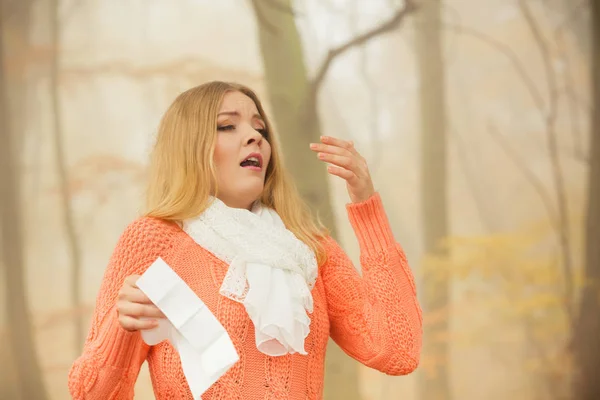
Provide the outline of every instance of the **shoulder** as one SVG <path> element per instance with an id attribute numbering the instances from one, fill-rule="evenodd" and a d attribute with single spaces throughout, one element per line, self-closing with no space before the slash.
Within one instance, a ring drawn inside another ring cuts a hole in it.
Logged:
<path id="1" fill-rule="evenodd" d="M 320 238 L 320 243 L 326 253 L 338 251 L 342 250 L 340 245 L 339 244 L 331 235 L 327 234 Z"/>
<path id="2" fill-rule="evenodd" d="M 126 277 L 134 274 L 141 275 L 158 257 L 165 258 L 172 253 L 178 229 L 177 224 L 155 218 L 141 217 L 130 222 L 121 234 L 114 248 L 104 274 L 103 282 L 98 295 L 100 300 L 107 301 L 105 296 L 109 296 L 109 303 L 113 304 L 118 289 L 123 283 Z"/>
<path id="3" fill-rule="evenodd" d="M 176 234 L 180 229 L 176 223 L 158 218 L 144 216 L 136 219 L 129 223 L 123 232 L 123 236 L 130 237 L 146 238 L 151 240 L 155 240 L 158 238 L 169 238 Z"/>
<path id="4" fill-rule="evenodd" d="M 329 263 L 340 261 L 340 259 L 347 259 L 348 257 L 346 253 L 339 243 L 335 239 L 328 234 L 320 239 L 320 244 L 322 248 L 324 255 L 322 265 L 331 264 Z"/>
<path id="5" fill-rule="evenodd" d="M 181 230 L 176 223 L 152 217 L 140 217 L 128 224 L 121 235 L 119 239 L 117 247 L 122 250 L 129 252 L 142 254 L 147 253 L 161 253 L 172 248 L 178 234 Z"/>

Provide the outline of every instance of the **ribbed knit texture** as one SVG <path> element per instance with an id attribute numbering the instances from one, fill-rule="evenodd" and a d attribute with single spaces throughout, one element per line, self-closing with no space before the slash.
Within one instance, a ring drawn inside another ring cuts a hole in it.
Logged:
<path id="1" fill-rule="evenodd" d="M 152 218 L 141 218 L 130 224 L 122 235 L 109 262 L 98 296 L 90 330 L 82 355 L 74 362 L 69 374 L 69 388 L 73 399 L 132 399 L 134 385 L 142 363 L 148 361 L 154 392 L 157 400 L 191 400 L 192 396 L 183 373 L 178 354 L 167 341 L 149 348 L 143 341 L 139 332 L 128 333 L 118 324 L 115 306 L 117 295 L 126 277 L 133 274 L 142 274 L 160 255 L 207 305 L 227 330 L 241 359 L 201 397 L 205 400 L 321 399 L 323 390 L 325 350 L 330 335 L 345 352 L 365 365 L 392 375 L 408 374 L 417 367 L 421 350 L 422 322 L 421 311 L 417 302 L 414 280 L 402 249 L 395 241 L 379 195 L 375 194 L 364 203 L 347 205 L 348 215 L 361 249 L 362 279 L 348 257 L 333 239 L 326 239 L 327 261 L 319 267 L 319 276 L 313 292 L 314 308 L 311 318 L 310 332 L 305 344 L 308 355 L 265 356 L 256 349 L 253 326 L 242 305 L 218 294 L 228 266 L 196 243 L 176 225 Z"/>

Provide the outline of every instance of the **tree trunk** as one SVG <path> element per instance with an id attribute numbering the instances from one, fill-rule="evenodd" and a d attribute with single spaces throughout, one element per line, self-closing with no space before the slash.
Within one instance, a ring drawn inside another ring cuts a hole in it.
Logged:
<path id="1" fill-rule="evenodd" d="M 18 156 L 20 153 L 14 143 L 9 120 L 9 110 L 4 56 L 5 52 L 4 44 L 0 42 L 0 193 L 2 193 L 2 204 L 0 208 L 0 233 L 2 262 L 6 291 L 7 317 L 9 349 L 13 356 L 8 358 L 14 360 L 16 380 L 14 391 L 9 388 L 1 388 L 0 397 L 4 397 L 4 389 L 12 396 L 16 395 L 23 399 L 30 399 L 43 400 L 47 398 L 41 370 L 38 364 L 26 295 L 26 288 L 24 274 L 23 247 L 23 236 L 21 220 Z M 3 32 L 4 21 L 3 16 L 4 7 L 0 7 L 0 32 Z"/>
<path id="2" fill-rule="evenodd" d="M 33 0 L 22 0 L 16 1 L 0 0 L 0 4 L 4 7 L 2 30 L 3 48 L 6 54 L 11 55 L 5 61 L 3 72 L 5 89 L 7 95 L 6 102 L 6 110 L 11 117 L 11 129 L 15 143 L 15 147 L 19 150 L 21 149 L 25 138 L 24 132 L 27 119 L 26 115 L 28 67 L 32 58 L 32 48 L 29 37 L 31 13 L 31 4 Z"/>
<path id="3" fill-rule="evenodd" d="M 310 83 L 305 66 L 301 40 L 292 13 L 282 8 L 292 9 L 291 0 L 279 1 L 280 7 L 275 7 L 267 1 L 256 0 L 253 4 L 257 16 L 259 40 L 263 61 L 267 90 L 274 117 L 275 124 L 281 140 L 286 166 L 291 173 L 302 196 L 308 203 L 311 209 L 316 212 L 323 223 L 335 235 L 335 218 L 329 197 L 329 189 L 328 176 L 325 168 L 308 147 L 310 142 L 318 142 L 321 134 L 319 118 L 316 105 L 310 99 L 309 87 Z"/>
<path id="4" fill-rule="evenodd" d="M 422 218 L 424 233 L 423 242 L 425 256 L 445 256 L 446 252 L 440 248 L 440 241 L 448 235 L 447 194 L 447 153 L 445 94 L 445 85 L 440 17 L 441 0 L 421 2 L 415 17 L 416 59 L 420 77 L 421 153 Z M 447 341 L 443 339 L 448 333 L 448 314 L 444 318 L 436 319 L 436 323 L 428 324 L 424 337 L 423 358 L 426 364 L 419 375 L 419 387 L 420 395 L 423 400 L 445 400 L 451 398 L 451 393 L 448 369 L 449 358 Z M 426 268 L 423 278 L 423 294 L 422 305 L 425 312 L 432 313 L 448 310 L 450 280 L 447 271 L 438 270 L 430 273 Z"/>
<path id="5" fill-rule="evenodd" d="M 60 100 L 60 25 L 59 8 L 60 2 L 56 0 L 51 0 L 49 5 L 50 19 L 50 37 L 52 49 L 50 63 L 50 89 L 54 124 L 53 129 L 53 137 L 56 165 L 58 174 L 63 215 L 63 221 L 69 247 L 71 268 L 70 290 L 73 309 L 77 310 L 74 322 L 75 336 L 75 354 L 79 354 L 84 344 L 86 332 L 82 321 L 81 278 L 81 250 L 77 236 L 69 187 L 69 183 L 64 145 Z"/>
<path id="6" fill-rule="evenodd" d="M 591 73 L 592 77 L 591 143 L 589 156 L 590 162 L 588 193 L 586 237 L 586 257 L 584 278 L 585 282 L 580 304 L 578 321 L 574 328 L 574 355 L 576 374 L 573 399 L 582 400 L 600 399 L 600 382 L 597 377 L 600 369 L 600 347 L 599 343 L 600 329 L 600 248 L 598 244 L 600 240 L 600 3 L 594 0 L 590 0 L 592 33 L 591 37 L 592 51 Z"/>
<path id="7" fill-rule="evenodd" d="M 590 39 L 589 31 L 591 27 L 592 19 L 589 9 L 589 5 L 584 2 L 575 2 L 572 0 L 543 0 L 543 7 L 551 9 L 555 13 L 547 13 L 548 17 L 553 18 L 552 22 L 558 27 L 563 28 L 574 34 L 579 50 L 586 56 L 590 54 L 591 48 L 594 44 Z"/>
<path id="8" fill-rule="evenodd" d="M 258 24 L 258 31 L 268 93 L 276 127 L 280 135 L 286 166 L 290 171 L 301 194 L 312 210 L 317 212 L 320 219 L 331 232 L 332 236 L 336 235 L 335 218 L 329 196 L 329 184 L 326 170 L 322 164 L 308 147 L 310 142 L 318 142 L 321 135 L 317 104 L 310 99 L 310 81 L 305 67 L 302 44 L 291 10 L 291 0 L 281 0 L 278 8 L 265 1 L 257 0 L 253 2 Z M 324 395 L 326 399 L 357 400 L 361 398 L 359 384 L 358 363 L 345 354 L 337 345 L 330 341 L 327 352 Z"/>

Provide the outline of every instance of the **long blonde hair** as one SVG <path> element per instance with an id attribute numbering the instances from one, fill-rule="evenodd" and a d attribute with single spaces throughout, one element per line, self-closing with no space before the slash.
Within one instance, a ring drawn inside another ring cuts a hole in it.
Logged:
<path id="1" fill-rule="evenodd" d="M 266 172 L 264 189 L 260 199 L 263 204 L 277 211 L 287 228 L 312 249 L 321 263 L 325 258 L 321 239 L 327 234 L 327 230 L 313 218 L 284 167 L 278 137 L 273 131 L 260 101 L 254 91 L 240 84 L 216 81 L 212 81 L 190 89 L 180 94 L 166 111 L 160 123 L 157 138 L 150 158 L 149 179 L 147 190 L 147 209 L 146 216 L 177 222 L 200 215 L 209 205 L 211 190 L 216 194 L 218 190 L 213 157 L 217 132 L 217 115 L 226 92 L 239 91 L 252 99 L 265 123 L 271 150 L 271 159 Z"/>

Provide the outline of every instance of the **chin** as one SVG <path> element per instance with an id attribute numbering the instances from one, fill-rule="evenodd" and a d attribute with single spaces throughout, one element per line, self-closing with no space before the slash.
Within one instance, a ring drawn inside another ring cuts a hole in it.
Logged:
<path id="1" fill-rule="evenodd" d="M 264 187 L 264 185 L 259 185 L 261 186 L 255 186 L 244 188 L 238 192 L 241 198 L 249 199 L 247 200 L 253 202 L 259 199 L 262 195 Z"/>
<path id="2" fill-rule="evenodd" d="M 222 185 L 219 197 L 222 200 L 230 207 L 240 207 L 244 208 L 258 200 L 262 196 L 264 188 L 264 183 L 257 180 L 250 180 L 246 179 L 241 181 L 233 182 L 230 181 L 228 185 Z"/>

